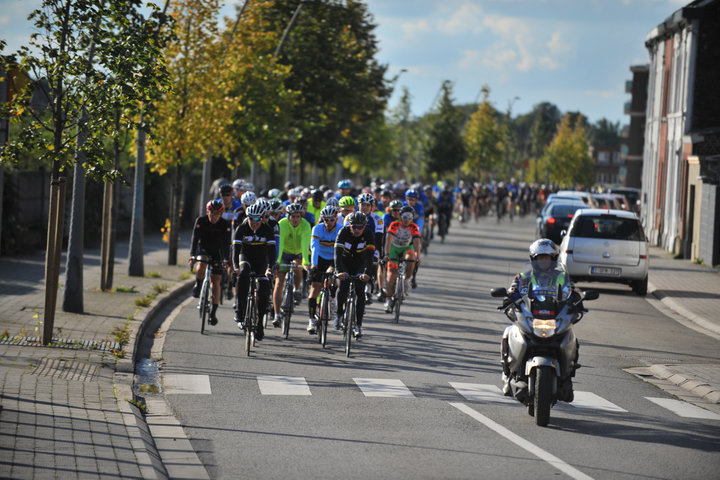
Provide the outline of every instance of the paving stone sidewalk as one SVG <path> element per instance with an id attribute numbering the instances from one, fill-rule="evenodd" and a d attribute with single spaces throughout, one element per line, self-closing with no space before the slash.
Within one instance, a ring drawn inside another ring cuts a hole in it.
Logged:
<path id="1" fill-rule="evenodd" d="M 42 254 L 0 258 L 0 478 L 34 479 L 47 478 L 167 478 L 167 471 L 160 459 L 142 413 L 133 403 L 133 353 L 139 327 L 162 305 L 187 292 L 191 280 L 186 265 L 167 266 L 167 246 L 158 234 L 144 239 L 144 277 L 130 277 L 127 273 L 127 240 L 118 242 L 112 292 L 100 292 L 100 258 L 98 250 L 87 250 L 84 259 L 83 279 L 85 312 L 81 314 L 62 312 L 62 304 L 65 262 L 63 257 L 52 347 L 41 346 L 44 293 L 44 258 Z M 155 296 L 148 307 L 137 306 L 135 301 L 150 300 L 148 294 Z M 178 256 L 181 262 L 189 256 L 188 248 L 180 248 Z M 180 245 L 189 245 L 189 233 L 181 236 Z"/>

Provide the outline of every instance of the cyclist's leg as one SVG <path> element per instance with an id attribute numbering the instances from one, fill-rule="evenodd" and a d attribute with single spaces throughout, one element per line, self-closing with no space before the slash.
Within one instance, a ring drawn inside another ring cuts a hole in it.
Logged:
<path id="1" fill-rule="evenodd" d="M 222 293 L 221 288 L 222 273 L 221 269 L 216 271 L 220 273 L 215 273 L 216 269 L 212 269 L 210 277 L 211 285 L 211 303 L 210 320 L 211 324 L 217 323 L 216 314 L 219 304 L 220 297 Z"/>
<path id="2" fill-rule="evenodd" d="M 356 297 L 357 301 L 356 306 L 356 324 L 358 328 L 362 326 L 362 321 L 364 314 L 366 301 L 364 292 L 365 290 L 365 282 L 364 282 L 358 278 L 353 280 L 355 283 Z"/>
<path id="3" fill-rule="evenodd" d="M 261 319 L 266 312 L 270 294 L 270 281 L 264 277 L 257 277 L 257 295 L 258 319 L 258 323 L 255 334 L 258 341 L 264 339 L 264 323 Z"/>
<path id="4" fill-rule="evenodd" d="M 416 270 L 415 267 L 416 251 L 410 249 L 405 252 L 404 257 L 406 261 L 406 278 L 410 278 Z"/>
<path id="5" fill-rule="evenodd" d="M 348 297 L 349 289 L 349 278 L 344 280 L 339 280 L 339 284 L 337 292 L 337 314 L 340 319 L 344 313 L 345 303 Z"/>
<path id="6" fill-rule="evenodd" d="M 275 276 L 275 284 L 273 292 L 273 304 L 276 317 L 277 318 L 281 311 L 280 306 L 281 308 L 282 295 L 284 287 L 286 276 L 286 272 L 278 269 Z"/>
<path id="7" fill-rule="evenodd" d="M 249 273 L 249 265 L 245 263 L 241 263 L 237 281 L 237 294 L 236 299 L 237 307 L 235 313 L 235 320 L 237 323 L 244 322 L 245 311 L 246 309 L 247 294 L 250 282 Z"/>

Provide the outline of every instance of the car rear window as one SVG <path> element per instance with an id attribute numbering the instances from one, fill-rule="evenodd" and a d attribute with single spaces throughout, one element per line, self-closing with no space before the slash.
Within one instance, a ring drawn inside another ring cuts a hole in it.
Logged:
<path id="1" fill-rule="evenodd" d="M 637 219 L 631 218 L 618 217 L 613 215 L 584 215 L 577 218 L 574 226 L 571 232 L 571 236 L 575 237 L 641 241 L 645 240 L 641 225 Z"/>
<path id="2" fill-rule="evenodd" d="M 554 205 L 550 211 L 550 215 L 554 217 L 564 217 L 569 216 L 574 214 L 577 209 L 581 209 L 588 208 L 584 204 L 580 204 L 572 205 L 562 204 L 564 205 Z"/>

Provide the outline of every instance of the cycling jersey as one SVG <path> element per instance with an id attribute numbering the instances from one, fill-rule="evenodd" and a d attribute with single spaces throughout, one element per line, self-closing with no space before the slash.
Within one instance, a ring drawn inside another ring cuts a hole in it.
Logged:
<path id="1" fill-rule="evenodd" d="M 319 207 L 315 208 L 311 199 L 308 203 L 307 212 L 313 215 L 314 221 L 311 225 L 319 224 L 321 221 L 321 216 L 320 214 L 322 210 L 326 205 L 325 201 L 322 201 Z"/>
<path id="2" fill-rule="evenodd" d="M 231 208 L 226 208 L 222 215 L 222 218 L 232 223 L 234 217 L 237 210 L 242 207 L 242 203 L 238 200 L 233 197 L 231 200 Z"/>
<path id="3" fill-rule="evenodd" d="M 414 209 L 415 211 L 413 222 L 416 223 L 418 230 L 422 231 L 424 223 L 425 211 L 424 207 L 419 201 L 415 203 Z M 402 204 L 405 206 L 409 205 L 407 201 Z"/>
<path id="4" fill-rule="evenodd" d="M 303 259 L 303 265 L 309 265 L 309 251 L 311 232 L 311 226 L 305 219 L 301 219 L 298 227 L 293 227 L 288 218 L 283 218 L 278 223 L 280 238 L 278 250 L 278 262 L 281 262 L 281 258 L 284 253 L 292 255 L 302 255 Z"/>
<path id="5" fill-rule="evenodd" d="M 372 261 L 375 249 L 374 240 L 374 234 L 367 228 L 364 229 L 362 235 L 356 237 L 352 232 L 351 225 L 347 225 L 339 231 L 335 244 L 335 262 L 337 271 L 340 272 L 354 274 L 362 273 L 369 274 L 372 268 Z"/>
<path id="6" fill-rule="evenodd" d="M 324 223 L 321 223 L 312 228 L 311 243 L 310 241 L 312 258 L 311 259 L 311 265 L 319 265 L 319 259 L 334 260 L 334 248 L 336 239 L 341 228 L 336 223 L 332 231 L 328 231 Z"/>
<path id="7" fill-rule="evenodd" d="M 407 228 L 402 225 L 402 221 L 398 220 L 391 223 L 388 229 L 388 234 L 393 236 L 391 245 L 402 247 L 410 246 L 414 238 L 420 238 L 420 232 L 418 226 L 414 223 L 410 223 Z"/>
<path id="8" fill-rule="evenodd" d="M 226 220 L 221 218 L 215 223 L 210 222 L 208 215 L 197 217 L 193 230 L 191 242 L 190 255 L 193 256 L 204 254 L 208 255 L 216 261 L 229 260 L 229 254 L 231 234 L 231 224 Z"/>
<path id="9" fill-rule="evenodd" d="M 256 275 L 263 275 L 268 266 L 274 265 L 276 257 L 276 245 L 274 233 L 271 226 L 262 223 L 257 230 L 252 230 L 247 219 L 234 231 L 233 242 L 233 265 L 237 270 L 242 262 L 248 262 Z"/>

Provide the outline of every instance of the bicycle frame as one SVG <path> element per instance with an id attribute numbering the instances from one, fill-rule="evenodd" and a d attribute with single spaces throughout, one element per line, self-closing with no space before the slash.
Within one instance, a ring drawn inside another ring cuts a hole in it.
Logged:
<path id="1" fill-rule="evenodd" d="M 289 270 L 286 274 L 281 301 L 282 327 L 282 334 L 285 339 L 287 339 L 289 335 L 289 329 L 290 319 L 294 310 L 294 299 L 293 295 L 294 291 L 294 270 L 303 268 L 302 266 L 294 264 L 278 264 L 278 267 L 289 268 Z"/>

